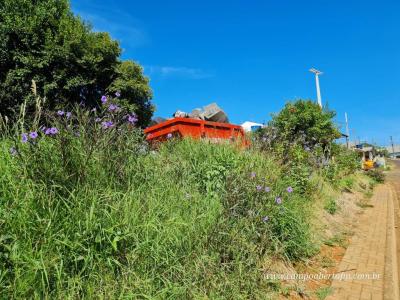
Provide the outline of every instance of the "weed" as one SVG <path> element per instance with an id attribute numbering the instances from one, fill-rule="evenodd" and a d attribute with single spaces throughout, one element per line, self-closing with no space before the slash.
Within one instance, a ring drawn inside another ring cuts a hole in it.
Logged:
<path id="1" fill-rule="evenodd" d="M 331 293 L 332 295 L 333 289 L 330 287 L 322 287 L 318 289 L 315 293 L 319 300 L 322 300 L 329 296 Z"/>
<path id="2" fill-rule="evenodd" d="M 338 209 L 338 206 L 334 198 L 329 198 L 326 202 L 324 206 L 324 208 L 328 213 L 332 214 L 332 215 L 336 213 Z"/>
<path id="3" fill-rule="evenodd" d="M 385 180 L 385 175 L 381 169 L 371 169 L 366 172 L 367 175 L 372 178 L 375 182 L 379 183 L 383 183 Z"/>
<path id="4" fill-rule="evenodd" d="M 323 256 L 321 259 L 321 266 L 324 268 L 332 267 L 335 266 L 335 261 L 330 258 L 326 256 Z"/>
<path id="5" fill-rule="evenodd" d="M 347 247 L 347 236 L 351 234 L 349 233 L 338 233 L 329 239 L 323 242 L 327 245 L 331 247 L 335 246 L 339 246 L 345 248 Z"/>
<path id="6" fill-rule="evenodd" d="M 346 177 L 339 181 L 339 186 L 340 186 L 342 191 L 347 192 L 351 192 L 354 185 L 354 179 L 350 177 Z"/>

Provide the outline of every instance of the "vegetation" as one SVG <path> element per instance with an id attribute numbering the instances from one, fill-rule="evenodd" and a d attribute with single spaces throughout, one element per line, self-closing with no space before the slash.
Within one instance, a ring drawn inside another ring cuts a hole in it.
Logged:
<path id="1" fill-rule="evenodd" d="M 71 112 L 61 110 L 54 112 L 37 110 L 33 122 L 27 123 L 22 119 L 12 127 L 3 128 L 5 133 L 0 143 L 0 155 L 4 158 L 0 163 L 1 238 L 0 243 L 0 288 L 7 298 L 41 297 L 56 298 L 130 297 L 135 298 L 241 298 L 264 299 L 266 294 L 274 291 L 274 283 L 264 280 L 265 257 L 275 257 L 285 260 L 298 261 L 314 255 L 318 249 L 311 225 L 313 195 L 316 189 L 310 176 L 323 170 L 310 162 L 314 154 L 297 144 L 291 154 L 291 163 L 282 161 L 279 150 L 265 154 L 261 140 L 245 152 L 234 145 L 217 145 L 199 141 L 171 139 L 153 152 L 145 142 L 135 113 L 121 104 L 124 100 L 117 97 L 102 97 L 102 107 L 94 111 L 77 105 Z M 340 160 L 335 160 L 339 170 L 333 176 L 350 172 L 342 170 Z M 331 202 L 327 208 L 332 214 L 337 208 Z"/>
<path id="2" fill-rule="evenodd" d="M 383 183 L 385 180 L 385 174 L 384 174 L 382 169 L 372 169 L 367 171 L 367 175 L 371 177 L 376 183 Z"/>
<path id="3" fill-rule="evenodd" d="M 117 41 L 111 39 L 108 33 L 100 32 L 93 32 L 89 26 L 71 12 L 68 0 L 43 0 L 37 1 L 15 0 L 2 0 L 0 5 L 0 114 L 16 121 L 21 104 L 27 102 L 27 114 L 33 111 L 33 106 L 35 102 L 35 95 L 30 92 L 31 85 L 37 94 L 45 98 L 44 104 L 47 109 L 56 109 L 71 104 L 81 103 L 91 107 L 97 107 L 102 94 L 120 92 L 125 103 L 135 110 L 139 118 L 139 125 L 144 126 L 149 123 L 153 110 L 150 100 L 152 95 L 147 78 L 143 75 L 142 68 L 133 61 L 120 61 L 121 49 Z"/>
<path id="4" fill-rule="evenodd" d="M 5 0 L 0 3 L 0 175 L 0 289 L 2 298 L 63 298 L 226 299 L 265 299 L 265 295 L 287 289 L 278 282 L 265 280 L 267 259 L 297 262 L 316 254 L 320 242 L 313 227 L 313 207 L 318 195 L 316 178 L 322 178 L 324 184 L 340 191 L 351 191 L 354 185 L 352 175 L 358 168 L 357 156 L 333 142 L 341 135 L 332 120 L 335 113 L 308 100 L 287 103 L 281 112 L 273 116 L 269 126 L 255 134 L 251 148 L 245 150 L 231 144 L 214 144 L 203 141 L 169 139 L 155 151 L 146 142 L 141 128 L 149 123 L 153 110 L 148 80 L 137 63 L 120 60 L 121 48 L 107 33 L 93 32 L 88 24 L 72 14 L 67 0 Z M 322 206 L 332 215 L 341 209 L 335 199 L 328 198 Z M 323 288 L 316 293 L 320 299 L 326 298 L 330 290 Z M 377 172 L 368 172 L 377 182 L 383 177 Z M 338 242 L 336 237 L 325 243 Z"/>
<path id="5" fill-rule="evenodd" d="M 327 212 L 333 215 L 334 214 L 335 214 L 338 209 L 338 206 L 335 200 L 336 199 L 330 198 L 326 201 L 324 208 Z"/>
<path id="6" fill-rule="evenodd" d="M 335 116 L 335 112 L 331 111 L 326 108 L 322 109 L 314 102 L 310 100 L 300 100 L 293 102 L 288 102 L 282 110 L 272 118 L 268 125 L 270 131 L 266 138 L 272 146 L 278 144 L 286 150 L 295 145 L 301 145 L 304 149 L 312 151 L 318 149 L 322 151 L 327 156 L 331 145 L 334 140 L 340 137 L 340 133 L 331 119 Z"/>
<path id="7" fill-rule="evenodd" d="M 332 295 L 333 289 L 330 287 L 322 287 L 324 288 L 320 288 L 316 293 L 317 297 L 318 297 L 318 299 L 322 300 L 329 296 L 331 293 Z"/>

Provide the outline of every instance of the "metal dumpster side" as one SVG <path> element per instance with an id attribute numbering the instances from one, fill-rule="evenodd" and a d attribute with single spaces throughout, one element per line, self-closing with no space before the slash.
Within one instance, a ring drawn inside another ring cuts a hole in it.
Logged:
<path id="1" fill-rule="evenodd" d="M 186 118 L 181 118 L 177 117 L 147 128 L 143 131 L 146 135 L 146 140 L 150 142 L 157 142 L 165 141 L 170 133 L 171 135 L 177 137 L 191 137 L 197 139 L 205 138 L 216 141 L 223 140 L 241 140 L 243 145 L 247 145 L 245 133 L 241 126 L 227 123 L 222 123 Z"/>

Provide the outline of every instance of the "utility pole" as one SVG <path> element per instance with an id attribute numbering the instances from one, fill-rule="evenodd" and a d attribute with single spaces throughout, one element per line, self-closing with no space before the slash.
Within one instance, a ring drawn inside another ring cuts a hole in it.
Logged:
<path id="1" fill-rule="evenodd" d="M 395 150 L 394 152 L 394 147 L 393 138 L 394 137 L 390 136 L 392 149 L 392 154 L 394 154 Z"/>
<path id="2" fill-rule="evenodd" d="M 347 149 L 349 149 L 349 137 L 350 133 L 349 132 L 348 119 L 347 112 L 345 112 L 345 116 L 346 128 L 346 141 Z"/>
<path id="3" fill-rule="evenodd" d="M 316 85 L 317 95 L 317 100 L 320 107 L 322 108 L 322 103 L 320 90 L 319 81 L 319 75 L 320 75 L 324 74 L 320 71 L 315 69 L 316 68 L 311 68 L 309 71 L 315 74 Z"/>

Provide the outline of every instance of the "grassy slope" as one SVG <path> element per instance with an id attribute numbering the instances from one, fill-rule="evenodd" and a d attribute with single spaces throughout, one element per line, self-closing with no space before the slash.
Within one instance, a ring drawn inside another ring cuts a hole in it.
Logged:
<path id="1" fill-rule="evenodd" d="M 61 181 L 30 179 L 9 153 L 9 142 L 0 142 L 0 227 L 0 288 L 7 297 L 47 296 L 60 298 L 81 296 L 89 298 L 95 296 L 145 298 L 236 298 L 264 299 L 270 291 L 270 285 L 262 279 L 262 262 L 265 256 L 283 257 L 294 260 L 307 257 L 315 253 L 316 246 L 310 227 L 310 197 L 297 192 L 287 193 L 286 188 L 293 184 L 272 157 L 266 157 L 255 151 L 239 151 L 233 147 L 186 141 L 180 142 L 170 141 L 157 152 L 124 157 L 123 177 L 111 177 L 101 165 L 101 157 L 96 156 L 84 181 L 65 188 Z M 49 157 L 48 168 L 56 173 L 61 169 L 60 162 Z M 271 187 L 271 192 L 257 191 L 256 185 Z M 274 199 L 282 196 L 283 204 L 278 206 Z M 54 152 L 51 143 L 44 148 Z M 250 177 L 251 171 L 257 174 L 255 178 Z M 268 222 L 262 222 L 265 216 L 269 217 Z"/>

